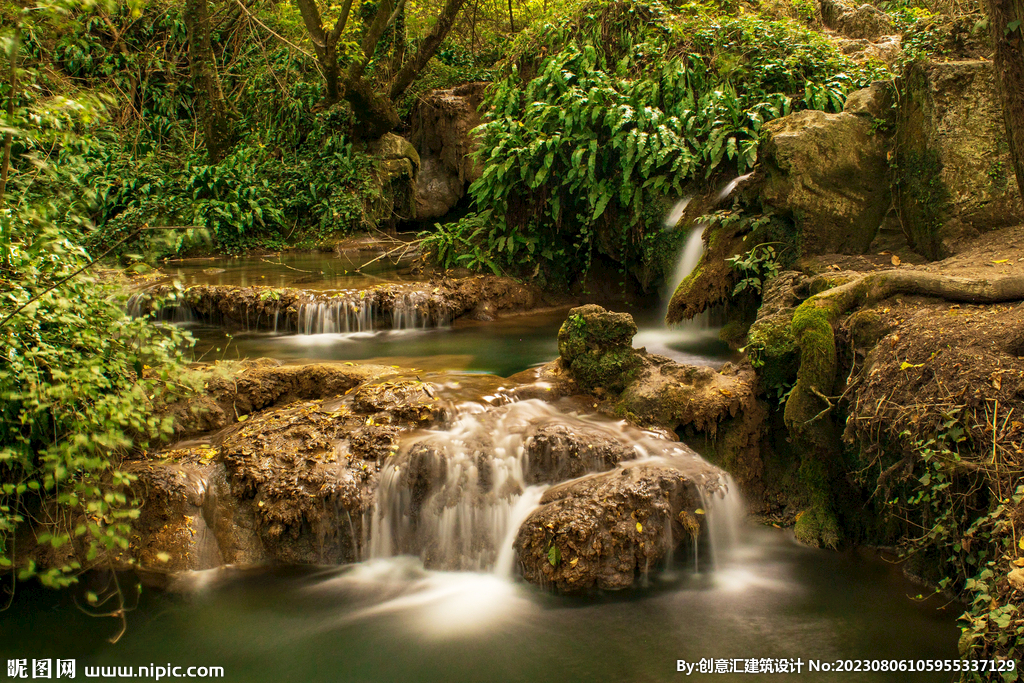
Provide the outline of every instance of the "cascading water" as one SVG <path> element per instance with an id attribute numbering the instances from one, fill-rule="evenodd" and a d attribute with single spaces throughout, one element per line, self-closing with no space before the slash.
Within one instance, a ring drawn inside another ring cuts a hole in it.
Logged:
<path id="1" fill-rule="evenodd" d="M 548 484 L 562 480 L 564 472 L 596 472 L 613 468 L 592 442 L 603 440 L 619 444 L 619 455 L 630 465 L 638 463 L 667 466 L 694 473 L 707 516 L 707 532 L 701 542 L 713 546 L 712 558 L 723 551 L 716 546 L 730 542 L 730 529 L 739 518 L 719 511 L 743 507 L 725 474 L 709 465 L 680 443 L 615 422 L 565 413 L 535 398 L 494 408 L 464 403 L 461 414 L 444 430 L 433 430 L 406 443 L 382 472 L 370 523 L 369 559 L 380 559 L 408 553 L 421 556 L 427 566 L 449 569 L 490 570 L 501 576 L 510 576 L 516 559 L 512 545 L 519 527 L 537 506 Z M 580 449 L 551 447 L 550 441 L 540 448 L 540 434 L 553 431 L 577 436 L 587 444 Z M 670 551 L 674 544 L 669 537 L 665 545 Z"/>

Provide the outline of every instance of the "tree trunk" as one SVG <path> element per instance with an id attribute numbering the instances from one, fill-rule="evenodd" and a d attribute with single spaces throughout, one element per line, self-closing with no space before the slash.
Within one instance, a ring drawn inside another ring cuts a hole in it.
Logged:
<path id="1" fill-rule="evenodd" d="M 398 127 L 400 119 L 390 100 L 382 96 L 375 91 L 373 85 L 365 79 L 347 81 L 345 97 L 352 107 L 355 120 L 355 136 L 367 139 L 376 139 Z"/>
<path id="2" fill-rule="evenodd" d="M 223 158 L 233 143 L 235 135 L 233 122 L 230 116 L 217 71 L 210 36 L 209 12 L 206 0 L 186 0 L 184 17 L 188 28 L 190 53 L 190 65 L 193 82 L 197 93 L 198 114 L 203 128 L 208 157 L 211 163 L 217 163 Z"/>
<path id="3" fill-rule="evenodd" d="M 1024 0 L 988 0 L 992 36 L 996 47 L 994 62 L 997 83 L 1001 96 L 1008 142 L 1018 186 L 1022 197 L 1024 197 Z"/>
<path id="4" fill-rule="evenodd" d="M 6 112 L 7 125 L 13 128 L 13 115 L 15 102 L 17 95 L 17 58 L 20 47 L 20 31 L 16 29 L 14 39 L 11 45 L 11 52 L 9 64 L 9 91 Z M 0 207 L 6 203 L 6 192 L 13 140 L 13 134 L 9 131 L 4 134 L 3 143 L 2 161 L 0 161 Z"/>
<path id="5" fill-rule="evenodd" d="M 459 12 L 467 0 L 447 0 L 431 31 L 426 37 L 414 57 L 404 65 L 397 75 L 390 89 L 389 96 L 391 100 L 397 99 L 408 87 L 412 83 L 435 53 L 453 26 Z"/>
<path id="6" fill-rule="evenodd" d="M 406 24 L 406 12 L 403 4 L 394 23 L 393 48 L 391 70 L 392 75 L 399 72 L 405 60 L 405 55 L 407 35 Z"/>

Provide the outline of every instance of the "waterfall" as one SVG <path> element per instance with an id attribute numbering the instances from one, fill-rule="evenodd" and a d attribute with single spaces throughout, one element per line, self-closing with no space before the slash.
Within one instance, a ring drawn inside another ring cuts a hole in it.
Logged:
<path id="1" fill-rule="evenodd" d="M 427 566 L 455 570 L 489 570 L 499 576 L 511 576 L 515 562 L 513 544 L 520 526 L 538 505 L 549 481 L 554 483 L 560 479 L 555 473 L 564 471 L 566 454 L 535 446 L 539 430 L 556 428 L 577 436 L 581 443 L 587 443 L 587 434 L 599 434 L 601 438 L 613 439 L 631 459 L 626 464 L 641 462 L 693 471 L 696 464 L 705 487 L 706 542 L 714 546 L 730 543 L 738 516 L 720 513 L 738 495 L 724 473 L 719 474 L 683 445 L 617 422 L 566 414 L 549 404 L 533 398 L 494 408 L 468 404 L 447 428 L 428 431 L 406 442 L 382 471 L 369 524 L 370 532 L 368 559 L 379 559 L 403 555 L 419 555 Z M 587 449 L 570 457 L 582 458 L 583 471 L 595 472 L 610 469 Z M 666 547 L 673 547 L 670 530 Z M 741 502 L 728 509 L 742 509 Z M 712 550 L 713 559 L 720 551 Z"/>
<path id="2" fill-rule="evenodd" d="M 667 291 L 666 301 L 670 298 L 682 281 L 696 269 L 704 250 L 703 241 L 703 235 L 707 223 L 698 223 L 689 234 L 680 251 L 672 277 L 669 283 L 670 287 Z"/>
<path id="3" fill-rule="evenodd" d="M 306 335 L 319 334 L 347 334 L 369 332 L 380 329 L 413 330 L 445 326 L 446 320 L 431 315 L 428 306 L 431 297 L 426 292 L 412 291 L 396 295 L 393 301 L 386 304 L 390 311 L 389 315 L 380 309 L 384 307 L 373 295 L 334 297 L 328 299 L 304 303 L 299 306 L 297 321 L 298 333 Z"/>

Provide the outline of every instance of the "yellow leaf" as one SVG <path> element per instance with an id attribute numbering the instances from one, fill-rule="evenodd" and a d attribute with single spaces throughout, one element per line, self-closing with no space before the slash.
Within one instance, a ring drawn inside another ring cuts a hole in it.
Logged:
<path id="1" fill-rule="evenodd" d="M 642 524 L 639 522 L 636 523 L 636 528 L 638 532 L 642 533 L 643 529 Z"/>
<path id="2" fill-rule="evenodd" d="M 156 559 L 162 563 L 166 563 L 170 561 L 171 557 L 169 553 L 161 551 L 156 554 Z"/>
<path id="3" fill-rule="evenodd" d="M 901 259 L 896 255 L 892 255 L 891 260 L 892 265 L 895 266 L 899 266 L 901 263 Z"/>
<path id="4" fill-rule="evenodd" d="M 579 559 L 580 558 L 575 558 L 570 562 L 570 566 L 574 566 L 573 567 L 578 563 Z"/>
<path id="5" fill-rule="evenodd" d="M 243 422 L 247 420 L 249 416 L 247 415 L 242 415 L 238 417 L 238 421 L 241 422 Z"/>
<path id="6" fill-rule="evenodd" d="M 1003 259 L 999 260 L 994 260 L 993 263 L 995 264 L 999 264 L 1006 263 L 1010 260 L 1008 259 Z"/>
<path id="7" fill-rule="evenodd" d="M 1019 549 L 1020 547 L 1023 551 L 1024 549 L 1024 536 L 1022 536 L 1018 543 Z"/>
<path id="8" fill-rule="evenodd" d="M 698 508 L 694 510 L 694 513 L 699 515 L 703 515 L 706 513 L 705 512 L 702 508 Z"/>

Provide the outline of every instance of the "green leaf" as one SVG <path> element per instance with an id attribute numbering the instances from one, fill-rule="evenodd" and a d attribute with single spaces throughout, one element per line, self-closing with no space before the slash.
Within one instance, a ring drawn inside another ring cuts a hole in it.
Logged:
<path id="1" fill-rule="evenodd" d="M 560 550 L 557 545 L 553 544 L 549 547 L 547 555 L 549 563 L 556 568 L 560 564 L 561 560 L 561 554 Z"/>

